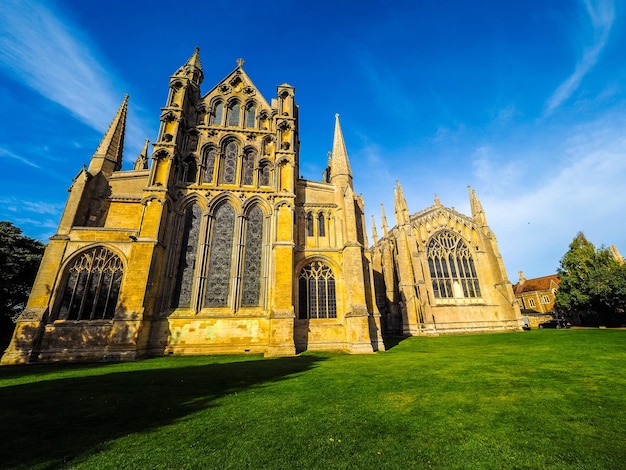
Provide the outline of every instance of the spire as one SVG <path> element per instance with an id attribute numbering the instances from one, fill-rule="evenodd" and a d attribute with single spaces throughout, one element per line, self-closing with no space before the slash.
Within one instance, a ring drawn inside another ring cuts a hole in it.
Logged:
<path id="1" fill-rule="evenodd" d="M 375 221 L 374 215 L 371 216 L 372 222 L 372 235 L 373 243 L 375 246 L 378 242 L 378 236 Z"/>
<path id="2" fill-rule="evenodd" d="M 202 82 L 204 77 L 199 53 L 200 49 L 198 46 L 196 46 L 193 54 L 187 61 L 174 75 L 181 76 L 186 76 L 190 78 L 196 85 L 200 85 Z"/>
<path id="3" fill-rule="evenodd" d="M 400 182 L 397 179 L 396 183 L 396 187 L 394 189 L 394 200 L 396 223 L 398 225 L 403 225 L 409 223 L 409 215 L 408 206 L 406 202 Z"/>
<path id="4" fill-rule="evenodd" d="M 126 94 L 120 107 L 117 113 L 103 137 L 98 147 L 91 160 L 88 171 L 93 174 L 101 171 L 110 175 L 113 171 L 117 171 L 121 169 L 122 163 L 128 99 L 130 95 Z"/>
<path id="5" fill-rule="evenodd" d="M 381 202 L 381 209 L 382 217 L 381 215 L 382 221 L 382 225 L 384 236 L 387 237 L 389 232 L 388 227 L 387 221 L 384 208 L 384 206 Z"/>
<path id="6" fill-rule="evenodd" d="M 434 203 L 435 207 L 441 207 L 441 202 L 437 194 L 438 193 L 435 193 L 434 198 Z"/>
<path id="7" fill-rule="evenodd" d="M 144 146 L 134 163 L 134 170 L 143 170 L 148 169 L 148 156 L 149 140 L 146 138 Z"/>
<path id="8" fill-rule="evenodd" d="M 475 190 L 472 189 L 471 186 L 468 186 L 470 202 L 471 212 L 472 216 L 479 225 L 483 226 L 487 225 L 486 216 L 483 209 L 482 205 L 477 196 Z"/>
<path id="9" fill-rule="evenodd" d="M 332 154 L 330 180 L 332 184 L 334 178 L 341 176 L 347 177 L 349 186 L 352 186 L 352 175 L 350 167 L 346 148 L 339 120 L 339 114 L 335 114 L 335 127 Z"/>

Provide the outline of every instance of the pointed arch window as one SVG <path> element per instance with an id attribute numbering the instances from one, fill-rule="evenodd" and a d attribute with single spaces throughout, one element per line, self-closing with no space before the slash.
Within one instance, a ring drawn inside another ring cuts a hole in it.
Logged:
<path id="1" fill-rule="evenodd" d="M 251 128 L 257 127 L 256 126 L 256 107 L 254 103 L 249 103 L 246 107 L 245 119 L 246 127 Z"/>
<path id="2" fill-rule="evenodd" d="M 63 292 L 56 317 L 61 320 L 109 320 L 114 317 L 119 295 L 123 273 L 123 265 L 121 259 L 109 250 L 103 247 L 99 247 L 90 250 L 76 257 L 66 270 L 65 281 Z"/>
<path id="3" fill-rule="evenodd" d="M 197 169 L 196 158 L 192 155 L 185 159 L 184 166 L 184 181 L 187 183 L 193 183 L 196 181 Z"/>
<path id="4" fill-rule="evenodd" d="M 203 179 L 204 183 L 212 183 L 214 174 L 217 152 L 215 148 L 212 147 L 205 151 L 204 158 L 204 177 Z"/>
<path id="5" fill-rule="evenodd" d="M 307 236 L 314 236 L 314 228 L 313 217 L 312 213 L 308 213 L 307 216 L 306 220 L 306 224 Z"/>
<path id="6" fill-rule="evenodd" d="M 239 126 L 240 122 L 240 113 L 241 107 L 238 101 L 234 101 L 229 104 L 228 111 L 228 126 Z"/>
<path id="7" fill-rule="evenodd" d="M 254 168 L 255 152 L 253 149 L 247 149 L 244 153 L 242 165 L 242 181 L 241 179 L 243 185 L 253 185 Z"/>
<path id="8" fill-rule="evenodd" d="M 323 237 L 325 236 L 325 218 L 323 213 L 319 213 L 317 218 L 318 226 L 318 236 Z"/>
<path id="9" fill-rule="evenodd" d="M 233 244 L 235 221 L 235 212 L 232 206 L 227 203 L 223 203 L 215 212 L 211 236 L 206 288 L 204 300 L 204 306 L 209 307 L 226 307 L 228 304 L 230 285 Z"/>
<path id="10" fill-rule="evenodd" d="M 193 284 L 196 256 L 198 244 L 202 211 L 196 203 L 187 207 L 183 225 L 183 229 L 178 261 L 177 272 L 172 299 L 171 306 L 175 308 L 187 308 L 191 307 L 191 293 Z"/>
<path id="11" fill-rule="evenodd" d="M 428 244 L 427 255 L 434 296 L 438 298 L 476 298 L 481 296 L 480 288 L 473 258 L 470 250 L 462 238 L 450 231 L 442 231 L 435 235 Z"/>
<path id="12" fill-rule="evenodd" d="M 229 141 L 225 146 L 222 159 L 220 183 L 227 184 L 234 184 L 236 178 L 237 158 L 239 150 L 237 143 L 233 141 Z"/>
<path id="13" fill-rule="evenodd" d="M 269 186 L 270 184 L 270 171 L 269 164 L 268 162 L 264 162 L 260 164 L 259 173 L 259 185 L 262 186 Z"/>
<path id="14" fill-rule="evenodd" d="M 318 261 L 315 261 L 305 266 L 300 273 L 298 282 L 299 302 L 299 319 L 307 319 L 336 318 L 336 303 L 335 280 L 332 270 L 326 265 Z"/>
<path id="15" fill-rule="evenodd" d="M 222 101 L 219 101 L 215 103 L 212 115 L 211 124 L 216 125 L 222 125 L 223 119 L 223 112 L 224 106 Z"/>
<path id="16" fill-rule="evenodd" d="M 245 245 L 242 287 L 241 305 L 245 307 L 254 306 L 258 306 L 260 302 L 261 270 L 262 260 L 263 224 L 264 218 L 262 210 L 256 205 L 249 211 L 246 223 L 245 236 Z"/>

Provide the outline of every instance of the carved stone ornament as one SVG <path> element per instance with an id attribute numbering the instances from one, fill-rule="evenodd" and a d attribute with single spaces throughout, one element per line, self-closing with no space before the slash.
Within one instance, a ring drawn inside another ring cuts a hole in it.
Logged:
<path id="1" fill-rule="evenodd" d="M 161 116 L 161 121 L 163 121 L 170 122 L 175 120 L 177 118 L 173 115 L 175 114 L 171 111 L 167 110 L 163 112 Z"/>
<path id="2" fill-rule="evenodd" d="M 213 137 L 217 136 L 218 132 L 215 130 L 210 130 L 209 132 L 208 130 L 207 136 L 209 137 Z"/>
<path id="3" fill-rule="evenodd" d="M 252 141 L 256 140 L 257 137 L 255 133 L 248 133 L 247 136 L 247 140 Z"/>
<path id="4" fill-rule="evenodd" d="M 245 86 L 242 91 L 246 94 L 249 95 L 253 95 L 256 93 L 254 88 L 250 86 Z"/>
<path id="5" fill-rule="evenodd" d="M 220 84 L 219 90 L 220 92 L 225 94 L 230 92 L 231 91 L 231 87 L 230 86 L 226 84 L 222 84 L 221 86 Z"/>
<path id="6" fill-rule="evenodd" d="M 279 121 L 277 128 L 278 126 L 278 129 L 283 131 L 286 130 L 291 129 L 291 125 L 289 121 L 285 120 L 284 120 L 280 122 Z"/>
<path id="7" fill-rule="evenodd" d="M 243 81 L 241 79 L 239 76 L 236 76 L 232 78 L 230 82 L 229 82 L 231 86 L 235 87 L 236 86 Z"/>

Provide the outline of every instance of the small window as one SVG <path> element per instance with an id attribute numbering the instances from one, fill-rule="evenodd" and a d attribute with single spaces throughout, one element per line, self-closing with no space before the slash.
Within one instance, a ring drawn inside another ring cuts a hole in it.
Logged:
<path id="1" fill-rule="evenodd" d="M 307 216 L 307 236 L 314 236 L 314 231 L 313 216 L 310 212 Z"/>
<path id="2" fill-rule="evenodd" d="M 321 238 L 325 236 L 325 218 L 323 213 L 318 214 L 318 234 Z"/>
<path id="3" fill-rule="evenodd" d="M 530 307 L 535 307 L 535 304 L 534 299 L 528 299 L 528 303 Z"/>
<path id="4" fill-rule="evenodd" d="M 269 166 L 267 163 L 263 163 L 260 168 L 259 173 L 259 185 L 262 186 L 269 186 Z"/>
<path id="5" fill-rule="evenodd" d="M 543 304 L 547 304 L 550 303 L 550 299 L 549 296 L 545 295 L 543 295 L 542 298 L 542 302 Z"/>
<path id="6" fill-rule="evenodd" d="M 252 103 L 247 106 L 246 111 L 246 127 L 251 128 L 257 127 L 256 126 L 256 106 Z"/>
<path id="7" fill-rule="evenodd" d="M 228 125 L 231 126 L 239 126 L 240 118 L 240 105 L 238 102 L 234 102 L 229 106 L 228 121 Z"/>
<path id="8" fill-rule="evenodd" d="M 214 109 L 211 123 L 215 125 L 220 125 L 222 124 L 223 114 L 223 104 L 220 100 L 220 102 L 216 103 Z"/>

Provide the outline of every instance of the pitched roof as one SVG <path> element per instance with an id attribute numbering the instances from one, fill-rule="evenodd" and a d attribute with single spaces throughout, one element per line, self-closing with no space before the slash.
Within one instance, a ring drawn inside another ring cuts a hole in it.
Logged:
<path id="1" fill-rule="evenodd" d="M 550 275 L 536 278 L 528 279 L 521 283 L 519 282 L 514 285 L 513 288 L 515 294 L 520 294 L 530 292 L 541 291 L 545 291 L 549 290 L 553 287 L 557 287 L 560 282 L 558 275 L 554 274 Z"/>

